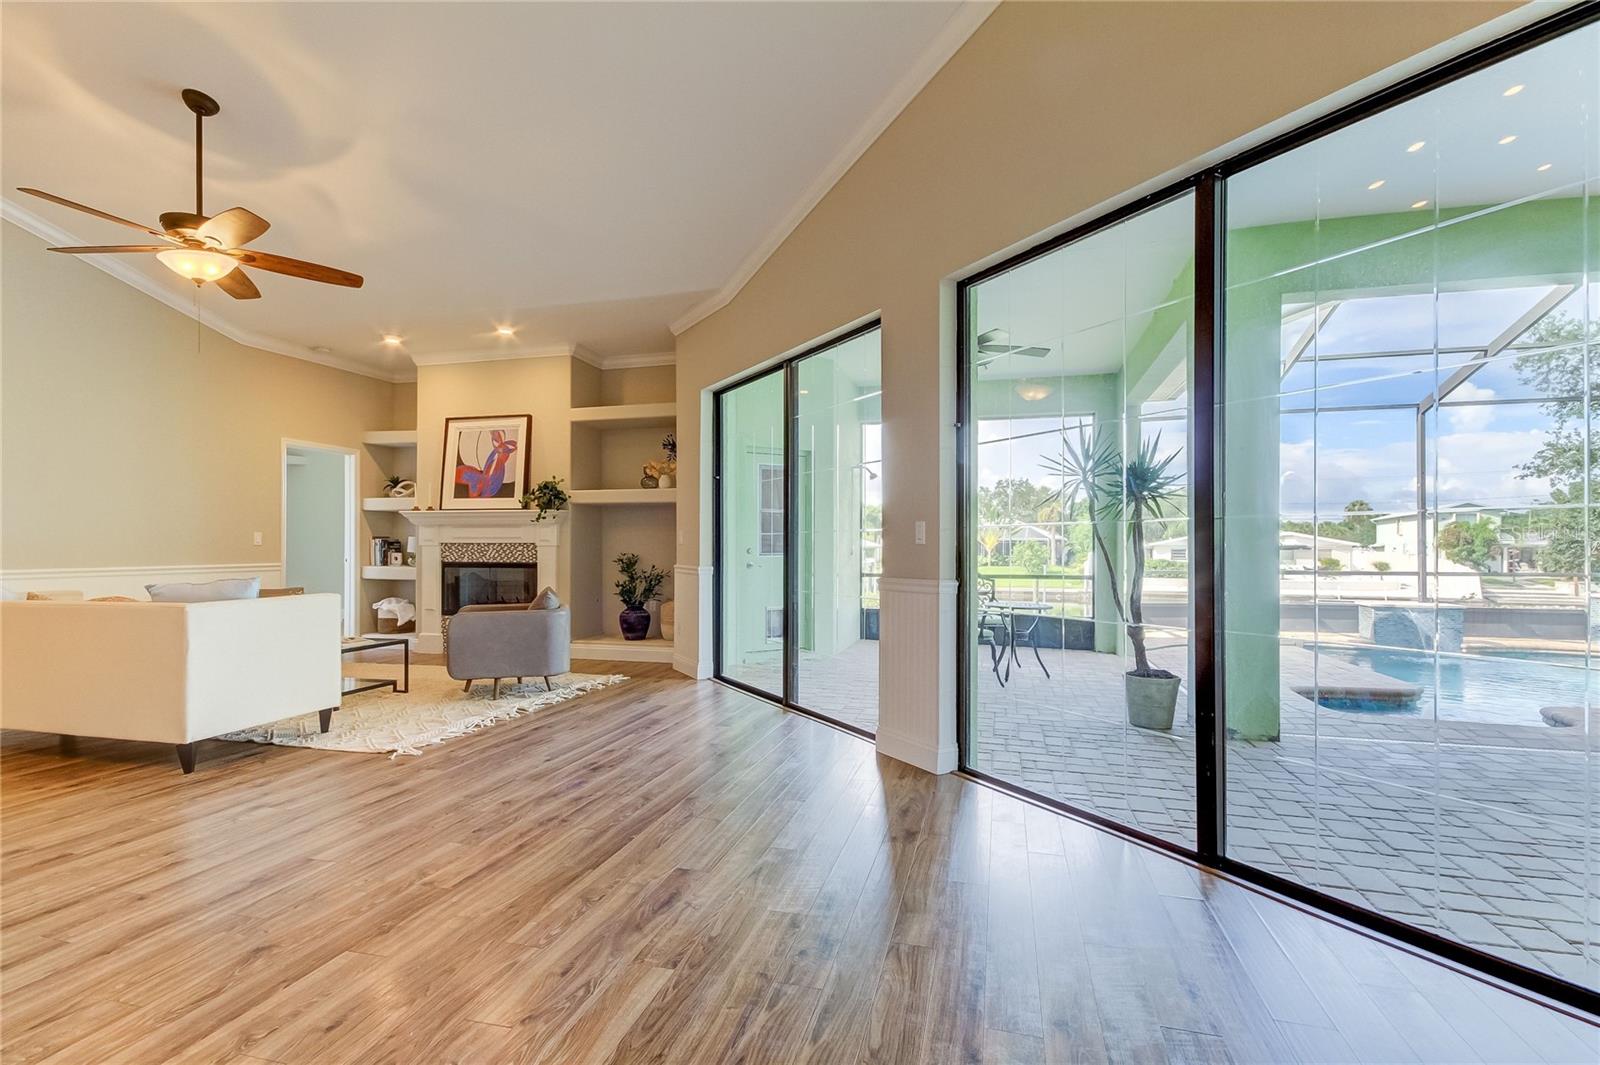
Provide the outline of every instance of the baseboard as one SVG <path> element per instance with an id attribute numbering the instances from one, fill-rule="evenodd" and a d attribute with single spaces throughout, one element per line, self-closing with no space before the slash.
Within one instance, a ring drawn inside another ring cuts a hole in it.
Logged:
<path id="1" fill-rule="evenodd" d="M 711 678 L 712 673 L 712 665 L 708 662 L 702 661 L 690 656 L 684 656 L 675 654 L 672 660 L 672 665 L 677 672 L 698 680 Z"/>
<path id="2" fill-rule="evenodd" d="M 168 565 L 0 570 L 0 594 L 7 598 L 20 598 L 30 591 L 81 591 L 86 598 L 115 595 L 145 598 L 145 585 L 153 583 L 180 582 L 196 582 L 259 577 L 264 586 L 277 586 L 282 584 L 282 570 L 279 562 L 194 565 Z"/>
<path id="3" fill-rule="evenodd" d="M 940 774 L 952 772 L 958 767 L 958 748 L 953 744 L 936 746 L 896 732 L 886 731 L 881 726 L 876 734 L 876 749 L 883 754 L 931 773 Z"/>

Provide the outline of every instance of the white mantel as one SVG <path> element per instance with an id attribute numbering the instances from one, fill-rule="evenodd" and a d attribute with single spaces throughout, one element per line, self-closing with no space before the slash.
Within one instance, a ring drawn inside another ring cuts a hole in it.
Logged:
<path id="1" fill-rule="evenodd" d="M 416 651 L 428 653 L 443 653 L 441 614 L 442 578 L 441 543 L 531 543 L 536 545 L 540 585 L 556 585 L 559 594 L 567 595 L 559 586 L 561 530 L 565 524 L 565 512 L 559 512 L 537 521 L 536 512 L 518 509 L 466 511 L 414 510 L 400 512 L 416 528 L 418 541 L 416 594 L 417 618 Z"/>

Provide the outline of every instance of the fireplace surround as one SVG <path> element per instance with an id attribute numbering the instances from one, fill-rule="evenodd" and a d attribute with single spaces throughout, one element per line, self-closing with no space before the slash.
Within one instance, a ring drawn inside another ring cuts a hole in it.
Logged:
<path id="1" fill-rule="evenodd" d="M 443 651 L 443 631 L 449 614 L 462 605 L 459 599 L 446 610 L 445 565 L 515 572 L 515 580 L 507 582 L 504 574 L 494 582 L 492 595 L 500 596 L 509 587 L 520 587 L 525 574 L 532 598 L 542 584 L 552 585 L 563 598 L 568 598 L 561 578 L 560 549 L 567 516 L 564 512 L 536 522 L 534 512 L 522 510 L 490 511 L 402 511 L 402 515 L 417 529 L 417 651 L 436 654 Z"/>

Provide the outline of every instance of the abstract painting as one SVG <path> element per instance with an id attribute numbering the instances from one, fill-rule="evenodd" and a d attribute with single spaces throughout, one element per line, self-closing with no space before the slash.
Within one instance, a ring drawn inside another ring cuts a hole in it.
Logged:
<path id="1" fill-rule="evenodd" d="M 520 506 L 520 498 L 527 491 L 531 414 L 447 418 L 445 426 L 440 506 L 441 510 L 514 509 Z"/>

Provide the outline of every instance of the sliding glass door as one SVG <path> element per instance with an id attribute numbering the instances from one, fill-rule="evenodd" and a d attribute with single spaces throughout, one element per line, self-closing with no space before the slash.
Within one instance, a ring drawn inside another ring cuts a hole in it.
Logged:
<path id="1" fill-rule="evenodd" d="M 785 374 L 781 368 L 719 394 L 717 403 L 719 453 L 717 459 L 718 517 L 718 673 L 723 677 L 778 699 L 784 693 L 785 574 L 784 565 L 788 512 L 786 497 L 788 454 L 785 426 Z"/>
<path id="2" fill-rule="evenodd" d="M 1193 196 L 1182 195 L 1140 214 L 997 272 L 967 287 L 966 375 L 971 447 L 967 454 L 969 519 L 963 549 L 968 664 L 965 762 L 970 769 L 1186 846 L 1195 845 L 1194 734 L 1190 694 L 1188 405 L 1193 323 Z"/>
<path id="3" fill-rule="evenodd" d="M 798 355 L 776 369 L 722 391 L 717 395 L 719 589 L 718 626 L 718 676 L 866 735 L 876 732 L 878 680 L 877 576 L 882 567 L 881 332 L 875 324 Z"/>
<path id="4" fill-rule="evenodd" d="M 1600 507 L 1596 485 L 1600 383 L 1600 18 L 1577 8 L 1367 103 L 1196 176 L 973 277 L 961 285 L 962 763 L 966 769 L 1552 996 L 1593 1009 L 1600 982 Z"/>

